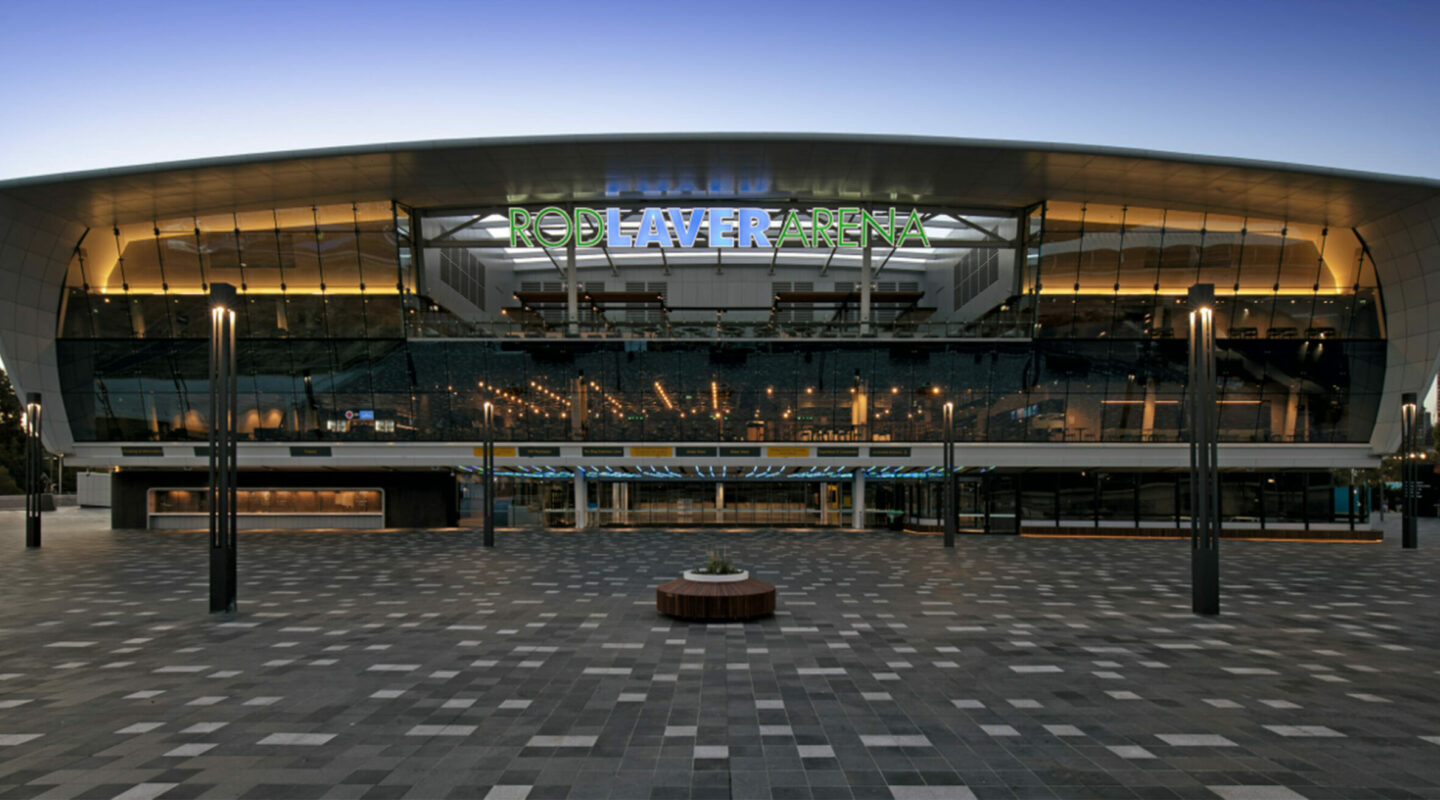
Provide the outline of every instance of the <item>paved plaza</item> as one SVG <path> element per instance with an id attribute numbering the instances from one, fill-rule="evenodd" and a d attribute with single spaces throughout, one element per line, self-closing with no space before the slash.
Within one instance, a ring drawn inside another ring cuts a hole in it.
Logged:
<path id="1" fill-rule="evenodd" d="M 837 530 L 500 532 L 493 551 L 480 548 L 478 531 L 242 533 L 238 616 L 207 615 L 207 539 L 199 534 L 107 530 L 108 512 L 67 509 L 47 515 L 44 549 L 25 551 L 20 513 L 0 515 L 0 798 L 71 798 L 810 798 L 1440 798 L 1440 531 L 1426 519 L 1419 551 L 1401 551 L 1393 517 L 1385 544 L 1222 543 L 1222 617 L 1190 614 L 1188 542 L 964 537 L 947 553 L 937 537 Z M 656 616 L 653 589 L 718 546 L 780 591 L 776 617 L 743 625 L 685 624 Z"/>

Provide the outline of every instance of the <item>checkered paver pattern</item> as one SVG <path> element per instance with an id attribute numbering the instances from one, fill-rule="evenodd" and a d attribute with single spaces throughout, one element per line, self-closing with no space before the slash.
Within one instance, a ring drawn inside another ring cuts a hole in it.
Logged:
<path id="1" fill-rule="evenodd" d="M 1188 545 L 1182 542 L 964 537 L 947 553 L 937 538 L 850 530 L 500 532 L 498 548 L 486 552 L 475 531 L 242 533 L 240 613 L 232 618 L 206 615 L 207 554 L 201 534 L 106 530 L 106 513 L 68 509 L 47 516 L 45 548 L 26 552 L 18 513 L 1 513 L 0 582 L 0 797 L 7 798 L 742 798 L 1440 798 L 1440 530 L 1427 520 L 1420 551 L 1403 552 L 1393 530 L 1385 544 L 1224 543 L 1222 617 L 1190 615 Z M 655 615 L 653 589 L 723 542 L 736 560 L 779 589 L 779 614 L 742 626 L 685 624 Z"/>

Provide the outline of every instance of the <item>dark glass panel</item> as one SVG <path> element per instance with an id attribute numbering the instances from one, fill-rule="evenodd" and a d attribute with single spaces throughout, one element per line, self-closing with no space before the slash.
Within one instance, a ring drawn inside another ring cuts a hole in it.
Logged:
<path id="1" fill-rule="evenodd" d="M 372 338 L 399 338 L 403 336 L 403 315 L 400 296 L 396 294 L 367 294 L 364 299 L 365 336 Z"/>
<path id="2" fill-rule="evenodd" d="M 1261 515 L 1260 496 L 1259 498 L 1261 476 L 1254 473 L 1230 474 L 1221 474 L 1221 499 L 1222 519 L 1249 522 L 1259 522 Z"/>
<path id="3" fill-rule="evenodd" d="M 1096 479 L 1092 472 L 1076 473 L 1065 472 L 1054 474 L 1050 476 L 1056 487 L 1059 506 L 1059 516 L 1062 522 L 1080 522 L 1092 520 L 1095 510 Z"/>
<path id="4" fill-rule="evenodd" d="M 241 335 L 248 338 L 275 338 L 289 335 L 286 301 L 284 295 L 267 293 L 262 294 L 246 293 L 241 298 L 243 312 L 238 317 L 237 323 L 241 326 L 240 331 Z"/>
<path id="5" fill-rule="evenodd" d="M 1136 499 L 1136 483 L 1138 476 L 1132 473 L 1101 473 L 1099 477 L 1100 501 L 1099 513 L 1102 520 L 1114 523 L 1122 523 L 1136 519 L 1137 512 Z"/>
<path id="6" fill-rule="evenodd" d="M 169 316 L 174 337 L 182 339 L 209 339 L 211 326 L 208 297 L 203 294 L 173 294 L 168 297 L 170 305 Z"/>
<path id="7" fill-rule="evenodd" d="M 60 314 L 60 329 L 59 338 L 90 338 L 97 335 L 94 328 L 95 313 L 92 309 L 92 302 L 95 298 L 80 288 L 72 287 L 64 289 Z"/>
<path id="8" fill-rule="evenodd" d="M 1020 503 L 1022 518 L 1028 521 L 1047 523 L 1053 522 L 1056 514 L 1056 502 L 1055 479 L 1052 474 L 1036 472 L 1022 475 Z"/>
<path id="9" fill-rule="evenodd" d="M 132 339 L 135 335 L 132 325 L 132 312 L 128 300 L 122 295 L 103 294 L 98 296 L 92 295 L 90 301 L 93 336 L 101 339 L 114 338 Z"/>
<path id="10" fill-rule="evenodd" d="M 322 338 L 328 336 L 329 329 L 325 299 L 318 291 L 313 293 L 299 294 L 289 294 L 284 297 L 284 314 L 287 336 L 297 338 Z"/>
<path id="11" fill-rule="evenodd" d="M 1139 473 L 1139 517 L 1142 522 L 1173 522 L 1176 517 L 1176 475 L 1172 473 L 1152 472 Z"/>
<path id="12" fill-rule="evenodd" d="M 288 393 L 298 390 L 296 371 L 291 359 L 291 344 L 284 341 L 261 340 L 244 342 L 237 346 L 237 367 L 240 377 L 241 391 L 267 393 Z"/>
<path id="13" fill-rule="evenodd" d="M 368 309 L 363 294 L 328 294 L 324 299 L 329 335 L 337 339 L 360 339 L 366 336 L 367 326 L 366 313 Z"/>

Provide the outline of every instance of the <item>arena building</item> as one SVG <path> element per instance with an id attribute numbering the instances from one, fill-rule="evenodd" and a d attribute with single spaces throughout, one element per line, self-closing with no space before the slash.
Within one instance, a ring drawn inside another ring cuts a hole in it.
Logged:
<path id="1" fill-rule="evenodd" d="M 1216 286 L 1223 517 L 1233 533 L 1347 532 L 1367 528 L 1365 500 L 1344 486 L 1348 469 L 1373 467 L 1398 445 L 1400 394 L 1429 386 L 1440 358 L 1440 182 L 1244 160 L 1053 144 L 894 137 L 726 134 L 593 136 L 426 142 L 233 157 L 0 182 L 0 352 L 18 391 L 42 393 L 46 444 L 74 465 L 109 471 L 116 527 L 203 528 L 207 451 L 208 286 L 223 282 L 239 287 L 239 413 L 242 527 L 436 527 L 470 523 L 477 501 L 484 404 L 493 403 L 501 524 L 582 527 L 614 525 L 830 525 L 932 529 L 939 523 L 944 405 L 953 403 L 962 528 L 997 533 L 1173 530 L 1187 519 L 1185 292 L 1197 282 Z"/>

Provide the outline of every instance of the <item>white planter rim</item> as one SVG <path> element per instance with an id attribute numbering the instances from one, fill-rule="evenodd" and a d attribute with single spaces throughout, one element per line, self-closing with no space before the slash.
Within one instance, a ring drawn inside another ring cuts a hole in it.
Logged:
<path id="1" fill-rule="evenodd" d="M 698 582 L 703 582 L 722 583 L 743 581 L 749 578 L 749 571 L 742 571 L 736 574 L 722 575 L 716 575 L 700 574 L 692 570 L 686 570 L 683 574 L 683 579 Z"/>

